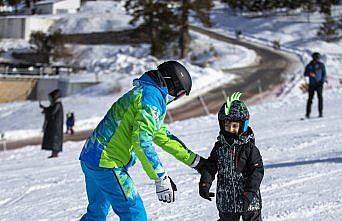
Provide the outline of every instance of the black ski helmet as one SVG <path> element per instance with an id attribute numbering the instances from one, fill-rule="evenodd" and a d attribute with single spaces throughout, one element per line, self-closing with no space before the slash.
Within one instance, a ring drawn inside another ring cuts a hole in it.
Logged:
<path id="1" fill-rule="evenodd" d="M 311 57 L 312 55 L 312 59 L 317 60 L 319 60 L 321 56 L 319 52 L 316 52 L 312 53 Z"/>
<path id="2" fill-rule="evenodd" d="M 165 81 L 170 94 L 171 95 L 177 98 L 182 95 L 181 91 L 182 93 L 184 91 L 186 95 L 189 95 L 190 91 L 191 91 L 192 83 L 191 77 L 189 73 L 185 67 L 178 62 L 176 61 L 166 61 L 158 66 L 158 70 L 161 74 Z"/>
<path id="3" fill-rule="evenodd" d="M 241 126 L 240 133 L 245 133 L 248 129 L 249 120 L 250 116 L 247 107 L 244 102 L 240 101 L 239 98 L 242 94 L 238 92 L 236 92 L 231 95 L 232 96 L 226 100 L 228 101 L 224 103 L 218 113 L 218 117 L 220 128 L 223 132 L 224 130 L 224 122 L 227 121 L 232 121 L 241 122 Z"/>

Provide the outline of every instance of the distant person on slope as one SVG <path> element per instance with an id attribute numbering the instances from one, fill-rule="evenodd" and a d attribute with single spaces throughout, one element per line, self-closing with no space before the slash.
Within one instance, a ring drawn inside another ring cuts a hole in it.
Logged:
<path id="1" fill-rule="evenodd" d="M 232 95 L 223 105 L 218 114 L 218 118 L 220 130 L 219 135 L 208 160 L 201 172 L 201 177 L 199 185 L 199 193 L 201 197 L 210 201 L 214 194 L 209 192 L 211 186 L 217 173 L 216 205 L 219 212 L 220 221 L 239 221 L 241 216 L 244 221 L 262 221 L 261 212 L 262 204 L 260 191 L 260 187 L 264 174 L 264 170 L 262 158 L 258 149 L 255 145 L 254 135 L 252 129 L 248 126 L 250 117 L 246 105 L 238 99 L 242 94 L 237 92 Z"/>
<path id="2" fill-rule="evenodd" d="M 121 221 L 147 221 L 147 215 L 141 198 L 132 179 L 127 171 L 136 163 L 136 156 L 141 162 L 143 168 L 149 177 L 155 184 L 156 191 L 159 201 L 170 203 L 175 201 L 176 186 L 165 170 L 152 144 L 156 144 L 185 164 L 199 171 L 204 163 L 204 159 L 190 150 L 176 137 L 167 130 L 164 124 L 164 120 L 166 113 L 166 105 L 172 101 L 190 93 L 192 83 L 190 75 L 184 66 L 175 61 L 168 61 L 159 65 L 157 69 L 146 72 L 139 79 L 135 79 L 133 83 L 134 87 L 115 102 L 87 140 L 80 155 L 81 166 L 85 176 L 86 188 L 88 199 L 87 213 L 80 220 L 105 221 L 110 205 Z"/>
<path id="3" fill-rule="evenodd" d="M 321 57 L 319 53 L 315 51 L 312 55 L 312 61 L 306 66 L 304 74 L 305 77 L 309 77 L 309 83 L 308 94 L 309 94 L 307 102 L 306 113 L 306 118 L 310 118 L 312 102 L 315 91 L 317 92 L 319 117 L 323 117 L 323 86 L 324 82 L 327 82 L 326 78 L 326 71 L 324 63 L 321 62 L 320 57 Z"/>
<path id="4" fill-rule="evenodd" d="M 43 129 L 44 135 L 43 133 L 42 150 L 51 150 L 52 152 L 50 158 L 58 157 L 58 153 L 62 151 L 63 139 L 63 107 L 60 99 L 61 97 L 61 93 L 59 89 L 56 89 L 48 94 L 48 98 L 50 102 L 50 106 L 46 107 L 40 104 L 40 108 L 43 109 L 42 113 L 44 113 L 45 117 Z"/>
<path id="5" fill-rule="evenodd" d="M 73 112 L 68 112 L 66 116 L 67 120 L 66 118 L 66 128 L 67 126 L 66 135 L 67 133 L 68 135 L 69 131 L 72 136 L 74 133 L 73 127 L 75 123 L 75 119 L 74 114 Z"/>

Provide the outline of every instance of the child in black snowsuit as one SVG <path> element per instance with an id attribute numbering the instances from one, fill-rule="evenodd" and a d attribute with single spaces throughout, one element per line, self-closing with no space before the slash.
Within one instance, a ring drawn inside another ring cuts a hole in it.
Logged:
<path id="1" fill-rule="evenodd" d="M 66 129 L 66 134 L 70 133 L 69 132 L 69 130 L 71 135 L 74 134 L 73 125 L 74 127 L 75 120 L 74 113 L 72 112 L 68 112 L 66 116 L 67 120 L 66 121 L 67 131 Z"/>
<path id="2" fill-rule="evenodd" d="M 201 177 L 199 185 L 199 192 L 200 196 L 211 201 L 214 194 L 209 192 L 212 183 L 217 172 L 217 181 L 216 202 L 219 213 L 220 221 L 239 221 L 241 216 L 244 221 L 261 221 L 261 211 L 262 205 L 260 191 L 260 185 L 264 174 L 264 170 L 262 158 L 258 149 L 255 145 L 253 131 L 248 125 L 249 117 L 249 113 L 245 104 L 238 99 L 242 94 L 237 92 L 233 94 L 221 108 L 218 114 L 218 119 L 220 127 L 219 135 L 208 159 L 208 163 L 204 167 L 201 172 Z"/>

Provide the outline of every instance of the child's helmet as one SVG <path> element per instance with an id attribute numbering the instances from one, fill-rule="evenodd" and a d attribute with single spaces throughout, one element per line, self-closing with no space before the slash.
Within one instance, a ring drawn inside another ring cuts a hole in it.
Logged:
<path id="1" fill-rule="evenodd" d="M 237 92 L 236 92 L 232 94 L 222 106 L 218 113 L 218 118 L 221 130 L 224 129 L 224 121 L 234 121 L 241 122 L 242 124 L 241 133 L 245 133 L 248 129 L 249 119 L 250 117 L 249 112 L 244 102 L 240 101 L 239 99 L 242 94 L 243 93 Z"/>

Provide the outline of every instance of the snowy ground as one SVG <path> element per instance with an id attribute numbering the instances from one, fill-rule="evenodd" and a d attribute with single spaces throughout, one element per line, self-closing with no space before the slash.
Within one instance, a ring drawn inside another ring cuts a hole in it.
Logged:
<path id="1" fill-rule="evenodd" d="M 98 1 L 94 2 L 88 1 L 80 8 L 80 12 L 74 14 L 70 14 L 64 15 L 57 21 L 53 27 L 51 27 L 51 32 L 55 31 L 60 30 L 64 33 L 70 34 L 75 33 L 89 33 L 93 32 L 114 31 L 122 30 L 131 29 L 135 27 L 134 25 L 130 25 L 128 21 L 132 19 L 131 15 L 127 15 L 124 6 L 124 1 L 119 2 L 109 1 Z"/>
<path id="2" fill-rule="evenodd" d="M 336 43 L 323 43 L 314 36 L 322 19 L 317 13 L 312 18 L 312 24 L 305 23 L 306 15 L 287 17 L 273 17 L 249 19 L 238 16 L 231 16 L 219 5 L 213 16 L 216 31 L 233 35 L 237 26 L 242 30 L 245 39 L 268 45 L 274 40 L 280 40 L 283 49 L 301 56 L 304 65 L 308 60 L 310 52 L 317 50 L 323 53 L 327 66 L 329 84 L 325 86 L 324 96 L 325 108 L 323 119 L 317 118 L 317 99 L 313 105 L 313 120 L 299 120 L 304 114 L 306 95 L 301 94 L 298 88 L 301 73 L 298 72 L 294 83 L 289 84 L 289 96 L 283 96 L 280 101 L 266 102 L 250 108 L 252 114 L 251 123 L 256 135 L 256 142 L 262 153 L 266 169 L 265 176 L 261 189 L 264 203 L 263 216 L 265 221 L 290 221 L 294 220 L 315 221 L 336 221 L 342 216 L 342 194 L 340 190 L 342 179 L 342 116 L 340 111 L 342 90 L 338 82 L 341 77 L 342 57 L 341 41 Z M 77 158 L 84 142 L 69 142 L 64 144 L 64 151 L 60 158 L 51 160 L 46 159 L 49 153 L 41 151 L 39 146 L 30 146 L 22 149 L 0 153 L 0 221 L 12 220 L 77 220 L 86 210 L 86 197 L 83 178 Z M 125 87 L 129 87 L 132 79 L 141 71 L 155 66 L 158 62 L 153 58 L 145 58 L 146 48 L 143 44 L 139 49 L 124 45 L 118 54 L 118 48 L 105 46 L 89 47 L 85 46 L 79 50 L 79 59 L 92 66 L 92 78 L 97 71 L 104 83 L 81 94 L 62 99 L 65 111 L 76 111 L 77 129 L 93 128 L 109 107 L 118 97 Z M 157 201 L 153 184 L 138 165 L 130 171 L 144 201 L 150 220 L 216 220 L 217 214 L 215 203 L 202 200 L 197 193 L 197 184 L 200 177 L 193 171 L 160 150 L 160 157 L 168 172 L 178 185 L 177 200 L 174 204 L 165 205 Z M 38 109 L 38 102 L 26 102 L 0 104 L 0 132 L 6 131 L 8 137 L 20 138 L 35 135 L 39 132 L 43 118 Z M 218 127 L 215 115 L 175 123 L 169 126 L 170 130 L 184 141 L 190 148 L 204 156 L 208 155 L 217 135 Z M 248 63 L 254 55 L 238 48 L 233 50 L 242 56 L 234 58 L 232 47 L 206 39 L 193 47 L 199 50 L 194 52 L 199 59 L 203 59 L 204 52 L 212 53 L 210 45 L 220 46 L 217 54 Z M 205 57 L 210 67 L 204 69 L 188 64 L 198 83 L 221 78 L 219 69 L 226 65 L 225 60 L 213 59 Z M 116 78 L 103 71 L 112 67 L 118 72 L 132 70 L 132 75 Z M 15 47 L 16 42 L 5 40 L 0 45 L 5 51 Z M 97 25 L 92 24 L 92 20 L 81 18 L 82 24 L 89 30 Z M 107 22 L 108 26 L 98 25 L 100 31 L 112 26 Z M 127 18 L 122 17 L 122 27 L 126 28 Z M 68 27 L 73 30 L 74 21 L 68 21 Z M 118 220 L 111 211 L 109 220 Z M 196 83 L 197 90 L 207 84 Z M 27 47 L 24 42 L 20 42 L 17 47 Z M 194 35 L 196 40 L 204 37 Z M 109 9 L 109 14 L 118 9 Z M 86 8 L 89 12 L 94 9 Z"/>
<path id="3" fill-rule="evenodd" d="M 273 46 L 273 41 L 279 41 L 281 46 L 281 50 L 287 52 L 298 55 L 301 59 L 303 66 L 299 68 L 296 72 L 288 76 L 289 78 L 286 87 L 284 88 L 285 94 L 290 93 L 300 93 L 299 85 L 305 81 L 302 76 L 305 65 L 312 59 L 311 54 L 316 51 L 322 54 L 322 59 L 326 65 L 330 86 L 336 87 L 342 78 L 341 66 L 342 68 L 342 39 L 336 42 L 327 42 L 323 41 L 317 37 L 317 33 L 321 25 L 324 21 L 324 15 L 317 13 L 311 13 L 309 23 L 307 13 L 299 13 L 289 16 L 282 15 L 250 18 L 239 15 L 235 15 L 231 10 L 227 8 L 226 4 L 216 2 L 214 9 L 211 15 L 213 26 L 210 30 L 235 37 L 235 31 L 239 29 L 242 33 L 242 39 L 271 47 Z M 342 5 L 332 6 L 332 15 L 338 18 L 342 13 Z"/>
<path id="4" fill-rule="evenodd" d="M 339 101 L 342 94 L 342 89 L 333 89 L 325 92 L 325 118 L 316 118 L 317 112 L 317 101 L 313 105 L 313 119 L 302 121 L 298 119 L 303 115 L 306 95 L 295 101 L 274 102 L 251 107 L 251 124 L 255 131 L 257 145 L 261 151 L 266 169 L 265 176 L 261 188 L 263 199 L 263 216 L 265 221 L 287 221 L 296 220 L 311 221 L 315 220 L 324 221 L 337 221 L 341 216 L 342 194 L 340 190 L 342 179 L 342 118 Z M 0 153 L 0 220 L 4 221 L 27 220 L 77 220 L 86 210 L 87 201 L 85 191 L 83 175 L 80 169 L 78 158 L 83 142 L 69 142 L 64 144 L 64 151 L 59 159 L 46 159 L 49 153 L 41 151 L 39 146 L 30 146 L 22 149 Z M 175 203 L 168 205 L 160 203 L 156 197 L 153 183 L 142 170 L 140 164 L 132 168 L 130 172 L 144 201 L 150 220 L 189 220 L 216 220 L 217 214 L 215 203 L 203 200 L 198 195 L 197 185 L 199 177 L 194 171 L 178 162 L 166 153 L 157 148 L 161 159 L 165 167 L 178 186 L 177 199 Z M 208 156 L 217 134 L 218 128 L 215 115 L 175 123 L 169 126 L 170 130 L 184 141 L 190 148 L 204 156 Z M 119 220 L 111 211 L 109 220 Z"/>
<path id="5" fill-rule="evenodd" d="M 71 62 L 76 62 L 87 69 L 84 73 L 68 76 L 61 76 L 69 81 L 100 81 L 100 84 L 84 90 L 82 93 L 64 98 L 62 99 L 65 113 L 72 111 L 75 113 L 77 130 L 94 128 L 110 106 L 119 96 L 132 87 L 132 80 L 139 77 L 143 73 L 148 70 L 157 68 L 157 65 L 164 62 L 148 55 L 149 49 L 149 45 L 142 45 L 134 47 L 129 45 L 112 46 L 106 45 L 93 46 L 83 45 L 69 46 L 75 56 Z M 224 73 L 220 70 L 229 67 L 239 67 L 246 66 L 253 63 L 256 57 L 255 52 L 239 46 L 235 46 L 210 39 L 203 34 L 192 33 L 194 40 L 191 45 L 192 50 L 189 58 L 182 61 L 191 74 L 193 82 L 193 87 L 190 96 L 174 102 L 169 108 L 176 107 L 204 93 L 225 83 L 231 82 L 235 77 L 233 74 Z M 7 103 L 0 104 L 0 115 L 2 124 L 0 124 L 0 133 L 4 133 L 7 140 L 15 140 L 39 135 L 43 121 L 43 117 L 36 101 L 23 101 L 19 102 Z M 190 63 L 190 58 L 196 55 L 196 63 L 207 64 L 205 68 Z M 88 111 L 91 105 L 93 111 Z"/>

